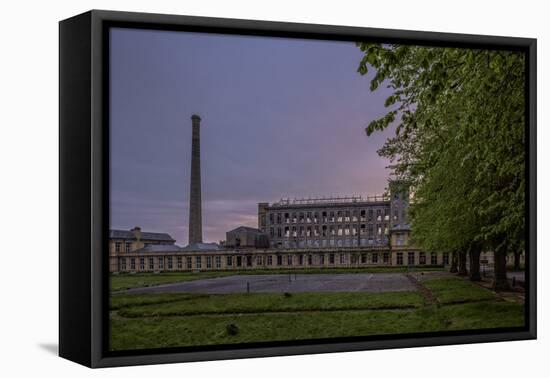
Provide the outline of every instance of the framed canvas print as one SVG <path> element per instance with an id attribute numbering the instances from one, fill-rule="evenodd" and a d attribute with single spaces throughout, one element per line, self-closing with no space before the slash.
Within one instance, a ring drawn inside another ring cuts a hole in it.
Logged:
<path id="1" fill-rule="evenodd" d="M 92 11 L 60 22 L 60 356 L 91 367 L 161 363 L 528 339 L 536 338 L 536 178 L 535 173 L 536 41 L 531 39 L 103 11 Z"/>

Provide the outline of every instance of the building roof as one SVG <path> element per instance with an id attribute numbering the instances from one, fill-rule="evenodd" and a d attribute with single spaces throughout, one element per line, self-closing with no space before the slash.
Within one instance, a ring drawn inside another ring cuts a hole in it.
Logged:
<path id="1" fill-rule="evenodd" d="M 264 234 L 263 233 L 260 229 L 244 226 L 240 226 L 228 232 L 239 232 L 243 231 L 256 233 L 260 234 Z"/>
<path id="2" fill-rule="evenodd" d="M 141 232 L 141 240 L 161 241 L 170 242 L 176 242 L 169 234 L 165 233 L 145 232 Z M 135 240 L 136 238 L 133 231 L 129 230 L 130 231 L 122 230 L 110 230 L 109 237 L 111 239 L 126 239 Z"/>
<path id="3" fill-rule="evenodd" d="M 224 249 L 222 248 L 217 244 L 215 243 L 192 243 L 194 244 L 190 244 L 185 247 L 180 249 L 180 250 L 185 251 L 216 251 Z"/>
<path id="4" fill-rule="evenodd" d="M 178 252 L 182 251 L 182 247 L 175 245 L 161 245 L 159 244 L 155 245 L 151 244 L 135 251 L 133 252 L 142 253 L 153 253 L 160 252 L 158 253 L 173 252 Z"/>
<path id="5" fill-rule="evenodd" d="M 398 224 L 391 227 L 391 229 L 392 233 L 394 231 L 410 231 L 411 229 L 410 225 L 408 224 Z"/>

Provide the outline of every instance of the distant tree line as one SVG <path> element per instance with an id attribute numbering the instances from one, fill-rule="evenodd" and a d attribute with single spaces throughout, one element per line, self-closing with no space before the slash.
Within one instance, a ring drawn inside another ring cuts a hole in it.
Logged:
<path id="1" fill-rule="evenodd" d="M 395 135 L 387 140 L 378 153 L 390 160 L 393 176 L 409 183 L 414 197 L 409 209 L 409 217 L 412 229 L 412 242 L 417 246 L 428 251 L 444 251 L 452 253 L 452 270 L 462 275 L 469 275 L 471 280 L 480 280 L 480 252 L 494 251 L 495 263 L 494 289 L 506 289 L 508 285 L 506 274 L 506 255 L 514 252 L 518 266 L 520 252 L 525 249 L 525 57 L 523 52 L 511 51 L 357 43 L 364 54 L 357 70 L 362 76 L 373 70 L 374 75 L 369 83 L 372 92 L 385 85 L 392 92 L 385 102 L 386 114 L 370 123 L 366 129 L 367 136 L 393 125 L 396 129 Z M 469 255 L 469 267 L 465 265 Z"/>

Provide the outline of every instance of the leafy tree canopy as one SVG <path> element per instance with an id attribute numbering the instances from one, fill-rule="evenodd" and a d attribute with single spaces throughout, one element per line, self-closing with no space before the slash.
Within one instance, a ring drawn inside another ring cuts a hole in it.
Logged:
<path id="1" fill-rule="evenodd" d="M 505 241 L 523 247 L 525 200 L 525 133 L 525 57 L 523 52 L 508 51 L 358 43 L 364 55 L 357 71 L 364 76 L 370 69 L 376 72 L 369 85 L 373 92 L 384 85 L 392 91 L 384 103 L 388 110 L 384 116 L 371 122 L 366 128 L 367 136 L 396 123 L 396 133 L 378 152 L 382 156 L 390 159 L 393 173 L 397 178 L 411 183 L 414 200 L 410 207 L 413 240 L 420 247 L 430 250 L 465 250 L 473 241 L 494 248 Z"/>

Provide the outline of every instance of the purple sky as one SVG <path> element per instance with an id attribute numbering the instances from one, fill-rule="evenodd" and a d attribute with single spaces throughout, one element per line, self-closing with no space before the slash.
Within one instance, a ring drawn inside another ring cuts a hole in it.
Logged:
<path id="1" fill-rule="evenodd" d="M 373 73 L 364 78 L 356 72 L 362 54 L 353 43 L 341 42 L 126 29 L 112 29 L 111 34 L 111 228 L 124 229 L 140 226 L 145 231 L 169 232 L 181 246 L 187 244 L 187 235 L 191 142 L 191 115 L 195 113 L 202 117 L 201 138 L 203 217 L 203 240 L 213 242 L 225 239 L 225 232 L 240 225 L 257 226 L 257 202 L 276 202 L 282 197 L 306 197 L 340 195 L 370 195 L 382 193 L 387 183 L 387 162 L 376 154 L 390 132 L 366 137 L 364 129 L 369 122 L 385 113 L 383 103 L 389 92 L 382 90 L 371 93 L 368 85 Z"/>

